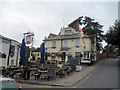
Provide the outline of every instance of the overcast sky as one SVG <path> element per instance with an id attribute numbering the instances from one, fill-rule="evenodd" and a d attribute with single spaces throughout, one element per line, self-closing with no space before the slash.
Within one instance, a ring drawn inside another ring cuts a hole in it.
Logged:
<path id="1" fill-rule="evenodd" d="M 95 2 L 88 2 L 87 0 L 83 2 L 82 2 L 78 0 L 69 0 L 71 1 L 66 0 L 62 1 L 54 2 L 54 0 L 49 1 L 47 0 L 17 0 L 19 1 L 13 0 L 1 0 L 0 3 L 0 34 L 6 37 L 7 37 L 11 38 L 20 42 L 22 42 L 23 37 L 23 33 L 28 32 L 26 31 L 34 32 L 35 36 L 34 37 L 34 45 L 35 47 L 39 47 L 42 42 L 43 39 L 49 35 L 49 33 L 53 33 L 58 34 L 61 28 L 61 27 L 65 26 L 65 27 L 74 20 L 80 16 L 88 16 L 95 19 L 95 21 L 99 22 L 99 23 L 105 27 L 103 29 L 105 32 L 106 33 L 110 25 L 112 25 L 117 18 L 118 20 L 118 0 L 109 0 L 97 2 L 94 1 L 98 1 L 96 0 L 93 1 Z M 64 23 L 63 21 L 64 18 Z"/>

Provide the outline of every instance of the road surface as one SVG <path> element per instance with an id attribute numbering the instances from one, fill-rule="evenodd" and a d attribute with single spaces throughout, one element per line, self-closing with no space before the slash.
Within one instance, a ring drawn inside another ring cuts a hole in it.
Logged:
<path id="1" fill-rule="evenodd" d="M 74 83 L 74 87 L 79 88 L 116 88 L 117 90 L 118 86 L 118 75 L 119 77 L 118 70 L 118 59 L 110 58 L 106 60 L 103 65 L 98 68 L 94 71 L 81 80 L 75 84 Z"/>

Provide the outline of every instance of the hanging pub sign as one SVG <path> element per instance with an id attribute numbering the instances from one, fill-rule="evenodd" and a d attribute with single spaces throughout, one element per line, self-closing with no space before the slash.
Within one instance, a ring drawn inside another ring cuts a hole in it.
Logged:
<path id="1" fill-rule="evenodd" d="M 30 34 L 28 35 L 26 35 L 25 40 L 27 45 L 31 44 L 32 40 L 32 38 Z"/>

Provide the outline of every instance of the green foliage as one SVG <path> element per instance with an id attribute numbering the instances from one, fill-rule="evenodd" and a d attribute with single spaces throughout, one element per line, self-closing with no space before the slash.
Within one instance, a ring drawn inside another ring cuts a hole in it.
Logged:
<path id="1" fill-rule="evenodd" d="M 120 42 L 118 42 L 120 39 L 120 20 L 118 23 L 117 19 L 112 27 L 111 25 L 108 32 L 105 36 L 105 41 L 109 44 L 120 46 Z"/>
<path id="2" fill-rule="evenodd" d="M 72 54 L 67 54 L 68 58 L 71 58 L 72 56 Z"/>
<path id="3" fill-rule="evenodd" d="M 73 22 L 68 25 L 68 26 L 74 28 L 75 30 L 77 26 L 77 29 L 79 25 L 84 25 L 83 29 L 82 27 L 83 32 L 91 37 L 92 44 L 94 44 L 95 41 L 94 40 L 95 36 L 97 40 L 97 50 L 101 51 L 102 49 L 102 44 L 101 43 L 103 39 L 103 33 L 102 35 L 103 31 L 102 30 L 103 26 L 98 23 L 100 22 L 95 22 L 94 19 L 91 18 L 86 16 L 85 17 L 81 16 L 82 17 L 77 17 L 79 18 L 73 21 Z"/>
<path id="4" fill-rule="evenodd" d="M 114 25 L 110 26 L 109 30 L 104 37 L 105 41 L 109 44 L 115 45 L 118 46 L 119 50 L 119 55 L 120 53 L 120 41 L 119 43 L 120 37 L 120 21 L 116 20 L 115 21 Z"/>
<path id="5" fill-rule="evenodd" d="M 108 53 L 113 55 L 117 55 L 115 56 L 119 55 L 119 48 L 117 46 L 109 44 L 110 45 L 106 45 L 103 50 L 103 53 Z"/>
<path id="6" fill-rule="evenodd" d="M 48 52 L 46 52 L 46 56 L 49 56 L 49 58 L 52 54 Z"/>
<path id="7" fill-rule="evenodd" d="M 56 53 L 57 57 L 62 57 L 62 53 L 58 52 Z"/>

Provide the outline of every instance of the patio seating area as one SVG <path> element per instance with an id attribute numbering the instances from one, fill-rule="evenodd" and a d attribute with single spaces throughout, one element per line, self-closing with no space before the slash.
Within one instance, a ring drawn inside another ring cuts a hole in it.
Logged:
<path id="1" fill-rule="evenodd" d="M 56 64 L 42 64 L 44 65 L 38 64 L 36 64 L 32 65 L 32 64 L 28 66 L 28 68 L 30 72 L 29 79 L 33 78 L 33 76 L 35 80 L 44 80 L 42 79 L 47 80 L 56 80 L 56 78 L 64 78 L 64 77 L 69 75 L 72 71 L 71 66 L 67 65 L 62 65 L 64 66 L 60 67 Z M 25 68 L 27 67 L 23 66 L 25 67 L 21 67 L 11 66 L 12 67 L 4 68 L 2 70 L 2 74 L 3 74 L 12 78 L 19 79 L 24 79 L 25 75 Z"/>

